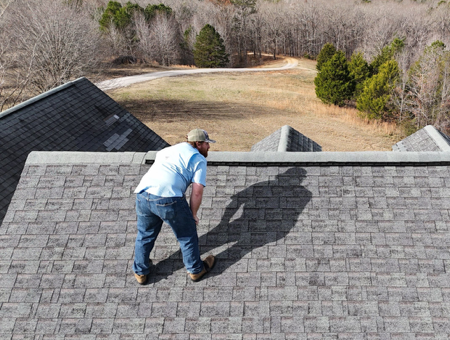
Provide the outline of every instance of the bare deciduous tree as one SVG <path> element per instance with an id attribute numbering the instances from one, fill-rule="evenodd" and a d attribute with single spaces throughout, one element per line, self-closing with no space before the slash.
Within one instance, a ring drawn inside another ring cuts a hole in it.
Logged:
<path id="1" fill-rule="evenodd" d="M 414 116 L 417 127 L 420 128 L 426 125 L 431 124 L 441 128 L 449 129 L 450 99 L 450 56 L 448 51 L 445 51 L 441 48 L 428 48 L 423 55 L 410 71 L 409 83 L 405 103 L 405 108 Z"/>
<path id="2" fill-rule="evenodd" d="M 15 104 L 23 99 L 23 94 L 28 84 L 30 72 L 30 68 L 25 72 L 20 75 L 17 71 L 17 62 L 21 57 L 15 50 L 14 39 L 9 34 L 10 25 L 8 23 L 7 19 L 9 14 L 7 11 L 9 7 L 15 0 L 9 0 L 0 2 L 0 111 Z"/>
<path id="3" fill-rule="evenodd" d="M 266 53 L 270 53 L 273 55 L 273 59 L 276 59 L 276 55 L 280 53 L 280 47 L 282 46 L 283 30 L 283 22 L 284 12 L 282 6 L 279 4 L 273 4 L 267 3 L 265 6 L 260 8 L 260 10 L 263 14 L 265 18 L 265 23 L 263 31 L 264 32 L 263 45 Z"/>
<path id="4" fill-rule="evenodd" d="M 168 66 L 177 62 L 180 54 L 180 45 L 181 41 L 178 26 L 174 17 L 173 16 L 157 15 L 151 26 L 151 35 L 153 39 L 154 45 L 155 59 L 163 65 Z"/>
<path id="5" fill-rule="evenodd" d="M 391 98 L 390 96 L 392 105 L 396 108 L 398 121 L 401 122 L 405 119 L 409 118 L 408 113 L 406 106 L 406 102 L 408 98 L 408 92 L 409 73 L 408 73 L 411 63 L 411 59 L 413 55 L 410 49 L 404 48 L 401 53 L 396 56 L 396 60 L 398 64 L 400 73 L 397 81 L 392 91 Z"/>
<path id="6" fill-rule="evenodd" d="M 138 45 L 138 49 L 140 53 L 143 60 L 151 57 L 153 45 L 151 35 L 150 28 L 143 14 L 139 13 L 135 13 L 136 35 L 139 41 Z"/>
<path id="7" fill-rule="evenodd" d="M 123 29 L 118 29 L 115 25 L 111 24 L 108 28 L 106 32 L 103 32 L 103 36 L 106 40 L 109 47 L 109 52 L 112 57 L 123 56 L 134 56 L 134 46 L 130 40 L 130 36 L 129 32 L 123 32 L 125 31 L 129 31 L 129 28 Z"/>
<path id="8" fill-rule="evenodd" d="M 171 17 L 157 16 L 150 24 L 137 15 L 133 23 L 122 32 L 113 25 L 100 38 L 99 33 L 99 7 L 106 4 L 106 0 L 0 0 L 0 105 L 6 101 L 10 103 L 23 99 L 23 92 L 46 90 L 82 73 L 85 68 L 93 65 L 99 53 L 99 42 L 111 47 L 102 57 L 106 62 L 118 56 L 137 56 L 139 52 L 145 60 L 155 60 L 167 66 L 182 60 L 189 64 L 189 58 L 182 54 L 179 44 L 183 42 L 183 34 L 189 29 L 191 43 L 206 23 L 212 25 L 222 37 L 231 61 L 230 66 L 235 65 L 250 52 L 261 57 L 263 53 L 316 57 L 325 43 L 329 42 L 346 53 L 347 59 L 356 50 L 362 51 L 369 62 L 397 37 L 403 39 L 410 52 L 409 60 L 415 60 L 432 41 L 440 40 L 450 46 L 450 7 L 439 0 L 418 1 L 374 0 L 370 2 L 331 0 L 300 1 L 294 0 L 265 1 L 261 0 L 205 1 L 164 0 L 164 4 L 173 10 Z M 130 0 L 144 8 L 150 4 L 160 4 L 160 0 Z M 409 66 L 404 65 L 405 75 Z"/>
<path id="9" fill-rule="evenodd" d="M 190 26 L 197 34 L 206 23 L 214 26 L 224 39 L 224 43 L 233 60 L 242 59 L 246 51 L 271 53 L 275 52 L 298 56 L 308 55 L 315 58 L 324 44 L 329 42 L 345 52 L 348 58 L 357 50 L 362 50 L 369 61 L 395 38 L 406 38 L 405 42 L 420 53 L 427 44 L 437 39 L 447 42 L 450 28 L 447 20 L 450 9 L 443 5 L 437 6 L 439 0 L 423 2 L 373 1 L 369 3 L 357 2 L 345 2 L 337 0 L 325 0 L 303 1 L 294 0 L 266 1 L 258 0 L 251 12 L 246 5 L 252 1 L 231 1 L 239 6 L 233 5 L 226 1 L 196 1 L 166 0 L 165 4 L 174 8 L 175 17 L 181 28 L 181 34 Z M 150 0 L 157 4 L 159 0 Z M 139 0 L 143 6 L 144 0 Z"/>
<path id="10" fill-rule="evenodd" d="M 98 31 L 89 17 L 81 11 L 62 2 L 48 0 L 36 1 L 29 1 L 17 0 L 9 9 L 6 25 L 14 27 L 9 33 L 14 45 L 17 56 L 17 72 L 33 87 L 29 90 L 40 91 L 45 91 L 83 74 L 83 71 L 95 65 L 97 53 L 96 48 L 99 40 Z"/>

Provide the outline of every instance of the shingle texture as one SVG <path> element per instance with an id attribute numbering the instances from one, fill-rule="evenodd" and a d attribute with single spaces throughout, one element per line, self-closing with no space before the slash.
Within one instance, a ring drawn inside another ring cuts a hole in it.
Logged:
<path id="1" fill-rule="evenodd" d="M 322 151 L 321 146 L 315 142 L 291 127 L 286 125 L 281 128 L 259 142 L 252 146 L 251 151 L 259 152 L 263 151 L 282 152 L 317 152 Z"/>
<path id="2" fill-rule="evenodd" d="M 4 113 L 0 114 L 0 180 L 0 224 L 3 218 L 10 200 L 18 182 L 23 166 L 28 155 L 32 151 L 99 151 L 106 152 L 159 150 L 168 145 L 164 140 L 121 107 L 112 99 L 85 78 L 81 78 L 71 83 L 50 91 Z"/>
<path id="3" fill-rule="evenodd" d="M 133 189 L 150 166 L 135 164 L 77 164 L 49 164 L 26 164 L 19 184 L 0 230 L 0 339 L 353 339 L 447 339 L 450 332 L 450 260 L 449 245 L 450 169 L 448 165 L 384 166 L 361 165 L 345 166 L 209 166 L 207 180 L 198 228 L 202 253 L 213 253 L 219 261 L 211 274 L 197 284 L 189 281 L 183 266 L 177 243 L 169 227 L 164 225 L 151 256 L 154 265 L 148 286 L 138 286 L 131 270 L 136 229 Z"/>
<path id="4" fill-rule="evenodd" d="M 432 126 L 427 126 L 423 128 L 399 142 L 392 147 L 393 151 L 404 152 L 409 152 L 446 151 L 450 151 L 450 141 L 449 137 Z"/>

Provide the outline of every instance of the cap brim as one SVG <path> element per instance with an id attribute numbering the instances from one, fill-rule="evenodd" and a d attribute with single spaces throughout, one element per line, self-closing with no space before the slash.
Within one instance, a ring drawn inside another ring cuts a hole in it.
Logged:
<path id="1" fill-rule="evenodd" d="M 205 142 L 212 143 L 216 143 L 216 141 L 215 140 L 207 139 L 206 138 Z"/>

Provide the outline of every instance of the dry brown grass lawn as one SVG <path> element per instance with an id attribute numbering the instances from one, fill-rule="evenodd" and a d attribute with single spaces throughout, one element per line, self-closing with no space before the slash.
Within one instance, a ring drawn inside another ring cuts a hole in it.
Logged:
<path id="1" fill-rule="evenodd" d="M 285 125 L 289 125 L 321 145 L 324 151 L 360 151 L 391 150 L 391 146 L 402 137 L 394 125 L 369 123 L 359 118 L 355 109 L 341 108 L 322 104 L 315 96 L 313 80 L 316 74 L 314 61 L 300 59 L 297 67 L 289 70 L 252 73 L 225 73 L 192 75 L 173 78 L 163 78 L 108 92 L 109 95 L 169 143 L 173 144 L 184 140 L 185 134 L 191 129 L 199 127 L 208 131 L 211 137 L 218 142 L 212 146 L 211 151 L 249 151 L 251 146 Z M 271 66 L 283 65 L 281 60 Z"/>

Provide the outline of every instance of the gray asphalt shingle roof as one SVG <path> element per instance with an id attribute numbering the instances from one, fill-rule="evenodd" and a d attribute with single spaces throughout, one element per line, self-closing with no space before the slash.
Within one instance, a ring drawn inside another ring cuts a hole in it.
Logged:
<path id="1" fill-rule="evenodd" d="M 251 151 L 260 152 L 266 151 L 271 152 L 317 152 L 322 151 L 321 146 L 312 140 L 302 134 L 293 128 L 287 125 L 285 125 L 267 137 L 252 146 Z"/>
<path id="2" fill-rule="evenodd" d="M 208 174 L 198 229 L 202 253 L 212 253 L 219 258 L 212 273 L 199 283 L 190 282 L 183 267 L 177 243 L 169 227 L 164 226 L 152 253 L 153 269 L 149 284 L 139 287 L 131 272 L 136 229 L 133 190 L 156 153 L 38 153 L 30 155 L 0 231 L 0 338 L 5 339 L 27 338 L 42 339 L 447 339 L 450 332 L 449 222 L 450 218 L 450 154 L 408 152 L 320 153 L 210 153 Z"/>
<path id="3" fill-rule="evenodd" d="M 85 78 L 81 78 L 63 85 L 23 103 L 0 114 L 0 152 L 2 156 L 0 160 L 0 224 L 5 213 L 18 181 L 27 156 L 32 151 L 90 151 L 111 152 L 160 150 L 168 145 L 164 140 L 119 105 L 102 91 Z"/>
<path id="4" fill-rule="evenodd" d="M 417 152 L 424 151 L 422 152 L 433 151 L 450 151 L 450 138 L 443 133 L 436 129 L 434 126 L 429 125 L 421 129 L 397 143 L 392 147 L 393 151 L 406 152 L 416 151 Z"/>

